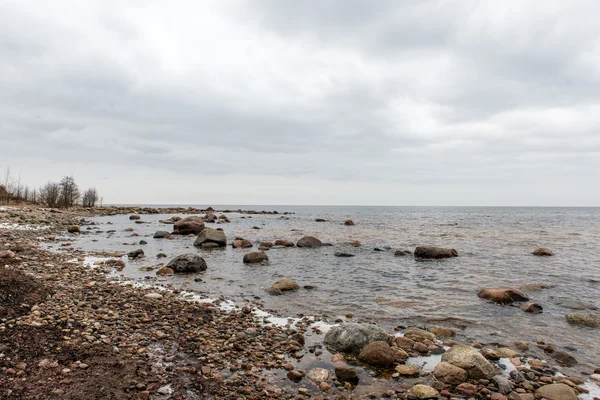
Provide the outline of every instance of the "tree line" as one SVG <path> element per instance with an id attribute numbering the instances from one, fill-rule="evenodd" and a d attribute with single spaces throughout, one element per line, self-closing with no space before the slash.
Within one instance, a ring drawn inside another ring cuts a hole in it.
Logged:
<path id="1" fill-rule="evenodd" d="M 94 207 L 98 204 L 103 202 L 95 188 L 90 188 L 82 192 L 74 180 L 73 176 L 65 176 L 58 182 L 49 182 L 39 188 L 31 188 L 21 182 L 21 173 L 16 179 L 12 176 L 10 167 L 7 167 L 0 183 L 0 204 L 17 204 L 21 203 L 34 204 L 42 204 L 52 208 L 68 208 L 79 205 L 86 207 Z"/>

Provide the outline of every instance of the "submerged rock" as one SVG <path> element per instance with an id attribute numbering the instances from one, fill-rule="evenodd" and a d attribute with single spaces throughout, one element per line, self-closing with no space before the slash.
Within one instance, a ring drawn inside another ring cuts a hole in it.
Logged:
<path id="1" fill-rule="evenodd" d="M 502 304 L 510 304 L 514 302 L 520 302 L 529 300 L 529 298 L 522 293 L 514 289 L 503 287 L 498 288 L 487 288 L 483 289 L 478 292 L 478 297 L 490 300 L 497 303 Z"/>
<path id="2" fill-rule="evenodd" d="M 539 247 L 532 252 L 533 255 L 540 256 L 552 256 L 553 254 L 553 253 L 550 249 L 543 247 Z"/>
<path id="3" fill-rule="evenodd" d="M 236 238 L 232 244 L 232 247 L 235 248 L 249 248 L 253 247 L 253 243 L 248 240 L 243 238 Z"/>
<path id="4" fill-rule="evenodd" d="M 575 313 L 566 315 L 566 319 L 568 323 L 575 325 L 587 326 L 588 327 L 596 328 L 600 327 L 600 315 L 585 313 Z"/>
<path id="5" fill-rule="evenodd" d="M 453 249 L 442 248 L 430 246 L 420 246 L 415 249 L 414 254 L 414 258 L 425 259 L 441 259 L 446 258 L 457 257 L 458 255 L 457 250 Z"/>
<path id="6" fill-rule="evenodd" d="M 271 286 L 274 288 L 278 289 L 282 291 L 290 291 L 299 289 L 299 285 L 294 281 L 292 279 L 286 278 L 282 278 L 278 280 Z"/>
<path id="7" fill-rule="evenodd" d="M 470 379 L 491 379 L 495 374 L 495 370 L 492 364 L 475 348 L 467 345 L 455 345 L 445 352 L 442 357 L 442 361 L 443 361 L 458 367 L 464 369 Z"/>
<path id="8" fill-rule="evenodd" d="M 299 240 L 296 245 L 297 247 L 304 248 L 315 248 L 320 247 L 322 246 L 322 242 L 318 239 L 312 236 L 305 236 Z"/>
<path id="9" fill-rule="evenodd" d="M 207 265 L 205 260 L 201 257 L 195 254 L 187 253 L 176 257 L 169 262 L 166 267 L 171 268 L 174 272 L 179 273 L 191 273 L 203 271 L 207 270 Z"/>
<path id="10" fill-rule="evenodd" d="M 142 249 L 138 249 L 128 253 L 128 257 L 132 259 L 140 258 L 140 257 L 144 256 L 144 252 Z"/>
<path id="11" fill-rule="evenodd" d="M 543 312 L 543 307 L 537 303 L 533 302 L 529 302 L 527 303 L 522 305 L 521 308 L 524 312 L 538 314 Z"/>
<path id="12" fill-rule="evenodd" d="M 261 263 L 269 260 L 267 254 L 263 251 L 259 251 L 261 252 L 252 252 L 248 253 L 243 256 L 243 263 Z"/>
<path id="13" fill-rule="evenodd" d="M 173 228 L 174 234 L 186 235 L 191 234 L 200 234 L 205 227 L 204 222 L 202 218 L 197 216 L 190 216 L 175 222 Z"/>
<path id="14" fill-rule="evenodd" d="M 201 247 L 225 247 L 227 242 L 225 234 L 222 230 L 220 230 L 209 228 L 204 228 L 200 233 L 194 242 L 194 246 Z"/>
<path id="15" fill-rule="evenodd" d="M 359 360 L 367 364 L 374 366 L 390 366 L 394 363 L 395 359 L 393 352 L 387 341 L 374 341 L 364 346 L 359 355 Z"/>
<path id="16" fill-rule="evenodd" d="M 270 288 L 266 288 L 265 290 L 269 295 L 278 296 L 283 295 L 283 293 L 280 289 L 272 287 L 268 287 Z"/>
<path id="17" fill-rule="evenodd" d="M 375 325 L 369 324 L 346 324 L 332 327 L 326 335 L 324 339 L 325 344 L 338 351 L 358 354 L 368 344 L 377 341 L 387 341 L 389 335 L 381 328 Z"/>
<path id="18" fill-rule="evenodd" d="M 337 366 L 334 371 L 336 376 L 340 382 L 348 382 L 355 385 L 359 382 L 359 378 L 358 374 L 355 369 L 347 365 Z"/>
<path id="19" fill-rule="evenodd" d="M 394 256 L 403 256 L 410 255 L 411 253 L 410 251 L 398 250 L 397 249 L 394 253 Z"/>

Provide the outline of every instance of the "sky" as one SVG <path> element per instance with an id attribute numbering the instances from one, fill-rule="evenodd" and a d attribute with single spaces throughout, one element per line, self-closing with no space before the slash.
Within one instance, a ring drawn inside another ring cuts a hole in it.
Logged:
<path id="1" fill-rule="evenodd" d="M 446 205 L 600 206 L 600 30 L 598 1 L 471 0 L 366 0 L 140 1 L 37 1 L 0 0 L 0 166 L 21 174 L 21 180 L 35 187 L 71 174 L 82 188 L 95 186 L 107 204 Z"/>

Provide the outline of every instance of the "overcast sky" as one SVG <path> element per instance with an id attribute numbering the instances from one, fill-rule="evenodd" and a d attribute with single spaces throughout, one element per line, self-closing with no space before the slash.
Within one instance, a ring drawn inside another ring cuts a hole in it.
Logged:
<path id="1" fill-rule="evenodd" d="M 8 166 L 34 187 L 71 173 L 82 187 L 95 186 L 108 203 L 201 204 L 360 204 L 389 205 L 600 205 L 600 1 L 531 0 L 447 1 L 414 0 L 210 1 L 36 1 L 0 0 L 0 169 Z"/>

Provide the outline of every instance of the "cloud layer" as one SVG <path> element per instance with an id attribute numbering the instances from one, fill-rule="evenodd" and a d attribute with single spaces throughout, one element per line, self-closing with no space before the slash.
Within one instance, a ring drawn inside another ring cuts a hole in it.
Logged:
<path id="1" fill-rule="evenodd" d="M 516 1 L 306 1 L 184 1 L 80 2 L 58 1 L 34 6 L 11 0 L 0 3 L 0 161 L 23 173 L 24 180 L 36 185 L 71 173 L 83 185 L 95 185 L 109 203 L 137 203 L 536 205 L 600 205 L 598 182 L 600 164 L 600 29 L 595 21 L 600 3 L 584 1 Z"/>

